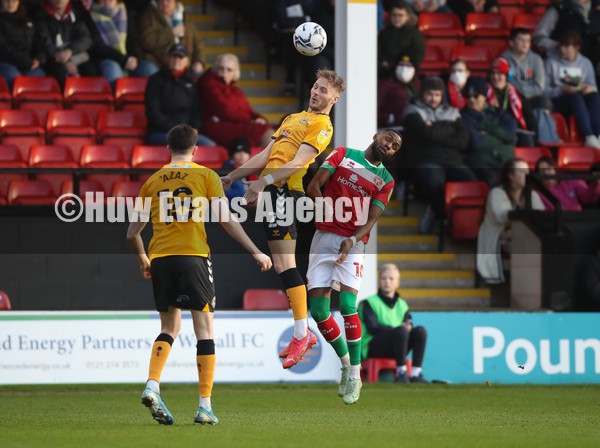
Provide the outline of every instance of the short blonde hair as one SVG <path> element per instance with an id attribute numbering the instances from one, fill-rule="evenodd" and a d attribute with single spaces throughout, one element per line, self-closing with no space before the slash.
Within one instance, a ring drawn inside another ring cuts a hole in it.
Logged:
<path id="1" fill-rule="evenodd" d="M 386 263 L 382 265 L 381 265 L 379 269 L 379 273 L 380 277 L 384 272 L 390 271 L 394 271 L 397 272 L 400 277 L 400 271 L 396 265 L 392 263 Z"/>
<path id="2" fill-rule="evenodd" d="M 214 64 L 215 68 L 220 65 L 227 60 L 233 62 L 234 68 L 234 80 L 237 81 L 240 79 L 241 75 L 239 59 L 236 55 L 230 53 L 226 53 L 218 56 L 217 57 Z"/>
<path id="3" fill-rule="evenodd" d="M 345 91 L 345 80 L 334 71 L 329 69 L 319 69 L 316 73 L 316 79 L 322 78 L 328 81 L 331 86 L 337 90 L 340 95 Z"/>

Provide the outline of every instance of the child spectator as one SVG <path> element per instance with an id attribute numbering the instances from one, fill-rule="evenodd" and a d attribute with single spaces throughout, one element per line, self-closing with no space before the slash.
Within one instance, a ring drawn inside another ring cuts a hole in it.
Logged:
<path id="1" fill-rule="evenodd" d="M 251 150 L 250 141 L 246 138 L 238 138 L 231 141 L 228 148 L 229 159 L 223 163 L 222 168 L 226 170 L 232 170 L 238 168 L 250 159 Z M 245 181 L 256 180 L 257 176 L 253 175 L 245 179 L 238 179 L 231 184 L 230 188 L 225 191 L 226 195 L 230 200 L 236 197 L 243 197 L 247 189 Z"/>

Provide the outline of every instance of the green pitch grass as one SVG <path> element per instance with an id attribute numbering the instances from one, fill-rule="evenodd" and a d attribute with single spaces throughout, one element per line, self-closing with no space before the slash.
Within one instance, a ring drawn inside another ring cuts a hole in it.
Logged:
<path id="1" fill-rule="evenodd" d="M 216 385 L 213 394 L 213 406 L 222 423 L 213 427 L 194 424 L 193 420 L 197 405 L 197 385 L 162 385 L 162 395 L 175 419 L 174 426 L 162 426 L 153 421 L 148 411 L 140 402 L 141 386 L 124 385 L 0 387 L 0 447 L 111 447 L 161 447 L 300 447 L 307 448 L 330 447 L 412 447 L 545 447 L 600 447 L 600 386 L 569 386 L 401 385 L 381 384 L 365 384 L 359 403 L 346 407 L 337 395 L 337 384 L 292 385 Z"/>

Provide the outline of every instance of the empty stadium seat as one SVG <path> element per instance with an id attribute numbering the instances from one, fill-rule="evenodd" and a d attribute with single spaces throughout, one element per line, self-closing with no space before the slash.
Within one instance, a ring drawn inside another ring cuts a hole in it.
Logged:
<path id="1" fill-rule="evenodd" d="M 589 171 L 593 164 L 600 161 L 600 156 L 598 156 L 598 150 L 594 148 L 581 146 L 582 147 L 565 146 L 561 146 L 558 151 L 558 168 L 561 169 L 581 171 Z"/>
<path id="2" fill-rule="evenodd" d="M 420 30 L 425 38 L 428 45 L 438 46 L 444 54 L 444 59 L 448 60 L 451 48 L 455 46 L 464 44 L 465 33 L 464 32 L 458 16 L 452 13 L 421 13 L 419 16 L 419 22 L 418 26 Z"/>
<path id="3" fill-rule="evenodd" d="M 368 358 L 361 362 L 361 376 L 364 382 L 374 383 L 379 382 L 380 371 L 391 371 L 394 379 L 396 379 L 396 374 L 397 364 L 395 358 Z M 412 371 L 412 359 L 406 359 L 407 375 L 410 378 Z"/>
<path id="4" fill-rule="evenodd" d="M 171 158 L 171 154 L 167 147 L 163 146 L 152 146 L 140 145 L 133 148 L 131 163 L 132 168 L 153 168 L 158 169 L 170 162 Z"/>
<path id="5" fill-rule="evenodd" d="M 96 143 L 96 132 L 87 113 L 79 110 L 52 110 L 48 114 L 46 126 L 48 134 L 48 139 L 51 144 L 58 145 L 64 145 L 70 148 L 73 152 L 75 160 L 79 160 L 82 147 L 86 145 L 92 145 Z"/>
<path id="6" fill-rule="evenodd" d="M 35 145 L 31 148 L 29 160 L 29 166 L 37 168 L 78 168 L 78 164 L 74 158 L 73 153 L 70 148 L 62 145 Z M 40 180 L 48 180 L 52 185 L 54 193 L 58 196 L 60 192 L 62 183 L 73 178 L 73 174 L 63 173 L 35 173 L 35 179 Z"/>
<path id="7" fill-rule="evenodd" d="M 452 49 L 450 60 L 462 59 L 466 62 L 472 74 L 487 77 L 487 73 L 489 72 L 493 58 L 492 52 L 487 48 L 483 46 L 457 46 Z"/>
<path id="8" fill-rule="evenodd" d="M 58 197 L 54 192 L 50 182 L 43 180 L 16 180 L 9 183 L 8 200 L 9 205 L 53 205 Z"/>
<path id="9" fill-rule="evenodd" d="M 63 96 L 57 81 L 54 77 L 18 76 L 14 79 L 13 90 L 13 100 L 15 109 L 27 109 L 35 111 L 38 115 L 41 124 L 46 123 L 46 117 L 49 110 L 58 109 L 63 109 Z"/>
<path id="10" fill-rule="evenodd" d="M 126 181 L 124 182 L 115 182 L 113 186 L 112 195 L 114 197 L 137 197 L 144 183 L 140 181 Z"/>
<path id="11" fill-rule="evenodd" d="M 27 168 L 27 161 L 23 158 L 23 154 L 18 146 L 11 144 L 0 144 L 0 167 L 7 168 Z M 0 176 L 4 176 L 3 172 Z"/>
<path id="12" fill-rule="evenodd" d="M 193 158 L 193 162 L 211 169 L 217 169 L 221 168 L 223 163 L 228 159 L 228 155 L 226 149 L 220 146 L 198 146 L 194 154 Z"/>
<path id="13" fill-rule="evenodd" d="M 467 13 L 465 29 L 466 29 L 466 39 L 469 44 L 484 47 L 491 51 L 494 58 L 508 47 L 508 41 L 509 31 L 502 15 L 498 13 Z"/>
<path id="14" fill-rule="evenodd" d="M 508 26 L 512 25 L 515 16 L 526 12 L 526 0 L 498 0 L 498 8 L 500 13 L 504 19 L 506 25 Z"/>
<path id="15" fill-rule="evenodd" d="M 100 192 L 106 195 L 104 188 L 101 182 L 94 180 L 80 180 L 78 183 L 78 196 L 82 199 L 83 203 L 86 203 L 86 193 L 91 192 L 91 193 Z M 74 184 L 72 180 L 68 180 L 63 182 L 61 190 L 61 195 L 69 193 L 75 193 Z"/>
<path id="16" fill-rule="evenodd" d="M 552 152 L 548 148 L 544 147 L 514 147 L 515 157 L 524 159 L 527 162 L 530 169 L 534 169 L 537 161 L 538 160 L 543 157 L 552 157 Z"/>
<path id="17" fill-rule="evenodd" d="M 115 146 L 99 145 L 88 145 L 83 147 L 81 155 L 80 164 L 82 168 L 96 168 L 100 169 L 107 168 L 122 168 L 126 169 L 130 167 L 121 148 Z M 103 187 L 106 192 L 111 192 L 114 182 L 125 181 L 129 181 L 129 174 L 124 174 L 98 173 L 100 174 L 86 174 L 86 180 L 96 180 L 102 183 Z"/>
<path id="18" fill-rule="evenodd" d="M 0 77 L 0 110 L 8 110 L 12 108 L 12 101 L 11 94 L 5 79 L 2 77 Z"/>
<path id="19" fill-rule="evenodd" d="M 524 28 L 529 30 L 533 34 L 537 26 L 543 15 L 544 14 L 523 13 L 519 13 L 514 16 L 513 21 L 513 28 Z"/>
<path id="20" fill-rule="evenodd" d="M 144 112 L 145 110 L 145 100 L 144 98 L 146 86 L 148 78 L 142 77 L 123 77 L 117 79 L 115 86 L 115 96 L 116 108 L 119 110 L 126 110 Z"/>
<path id="21" fill-rule="evenodd" d="M 35 144 L 45 144 L 45 130 L 40 124 L 37 114 L 30 110 L 0 110 L 0 136 L 2 144 L 13 144 L 19 147 L 22 153 L 24 161 L 28 159 L 30 147 Z"/>
<path id="22" fill-rule="evenodd" d="M 530 13 L 539 14 L 543 15 L 551 4 L 551 0 L 528 0 L 528 10 Z"/>
<path id="23" fill-rule="evenodd" d="M 286 310 L 290 308 L 288 298 L 284 291 L 277 289 L 247 289 L 243 296 L 243 310 Z"/>
<path id="24" fill-rule="evenodd" d="M 99 113 L 97 124 L 97 137 L 99 142 L 105 145 L 119 146 L 123 150 L 127 160 L 131 160 L 132 148 L 136 145 L 143 145 L 146 138 L 146 121 L 145 116 L 138 112 L 128 111 L 104 111 Z"/>
<path id="25" fill-rule="evenodd" d="M 450 234 L 453 239 L 476 239 L 480 224 L 483 218 L 486 200 L 489 189 L 486 183 L 478 181 L 472 182 L 447 182 L 445 185 L 445 211 L 450 227 Z"/>
<path id="26" fill-rule="evenodd" d="M 449 63 L 446 59 L 443 51 L 440 47 L 427 44 L 424 58 L 421 62 L 419 69 L 419 74 L 427 76 L 438 76 L 443 73 L 447 73 L 449 70 Z"/>
<path id="27" fill-rule="evenodd" d="M 12 309 L 12 307 L 8 294 L 4 291 L 0 291 L 0 310 L 3 311 L 8 311 Z"/>
<path id="28" fill-rule="evenodd" d="M 98 112 L 112 110 L 114 109 L 114 97 L 110 86 L 107 80 L 103 77 L 68 77 L 65 83 L 64 96 L 65 102 L 68 109 L 81 110 L 86 111 L 94 120 Z"/>

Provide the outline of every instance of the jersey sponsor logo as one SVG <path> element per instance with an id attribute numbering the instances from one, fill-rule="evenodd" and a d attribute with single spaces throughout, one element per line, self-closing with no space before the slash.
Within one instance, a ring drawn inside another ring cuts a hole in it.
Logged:
<path id="1" fill-rule="evenodd" d="M 324 144 L 327 140 L 329 136 L 329 135 L 325 130 L 321 130 L 318 135 L 317 138 L 317 143 L 320 144 Z"/>
<path id="2" fill-rule="evenodd" d="M 280 136 L 284 138 L 286 138 L 290 136 L 291 135 L 291 131 L 287 130 L 281 130 L 280 132 Z"/>
<path id="3" fill-rule="evenodd" d="M 306 118 L 305 118 L 301 120 L 300 119 L 299 124 L 304 124 L 308 125 L 308 121 L 310 121 Z"/>
<path id="4" fill-rule="evenodd" d="M 364 196 L 370 196 L 368 192 L 364 190 L 365 189 L 361 186 L 354 183 L 359 180 L 357 175 L 353 173 L 350 177 L 350 179 L 346 179 L 345 177 L 341 176 L 340 175 L 337 179 L 337 183 L 338 182 L 344 186 L 349 188 L 359 193 Z"/>

